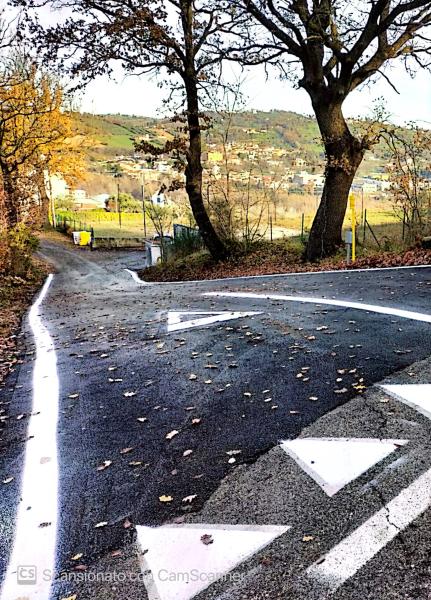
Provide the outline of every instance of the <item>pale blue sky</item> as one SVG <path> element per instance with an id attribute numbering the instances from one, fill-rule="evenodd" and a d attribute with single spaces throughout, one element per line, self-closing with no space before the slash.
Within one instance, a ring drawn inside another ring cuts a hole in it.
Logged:
<path id="1" fill-rule="evenodd" d="M 418 121 L 420 125 L 431 126 L 431 75 L 427 72 L 419 72 L 413 80 L 406 73 L 401 65 L 392 66 L 391 79 L 401 94 L 396 93 L 383 78 L 370 87 L 352 93 L 344 105 L 347 116 L 367 116 L 370 112 L 374 99 L 384 96 L 386 109 L 392 114 L 394 122 L 403 123 L 412 120 Z M 103 77 L 90 84 L 81 100 L 81 110 L 99 113 L 121 113 L 154 116 L 158 116 L 164 92 L 156 84 L 147 77 L 123 77 L 119 75 L 116 83 Z M 274 73 L 267 81 L 261 68 L 256 68 L 249 72 L 244 87 L 247 98 L 246 107 L 267 110 L 274 109 L 289 110 L 311 115 L 312 109 L 307 94 L 302 90 L 294 89 L 287 81 L 279 81 Z"/>

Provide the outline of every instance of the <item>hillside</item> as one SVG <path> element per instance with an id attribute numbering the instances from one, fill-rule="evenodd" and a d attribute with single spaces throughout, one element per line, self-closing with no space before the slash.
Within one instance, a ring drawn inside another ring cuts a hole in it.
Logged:
<path id="1" fill-rule="evenodd" d="M 310 164 L 323 165 L 323 150 L 315 117 L 309 117 L 292 112 L 275 110 L 270 112 L 256 111 L 239 112 L 234 115 L 229 127 L 229 141 L 235 144 L 242 143 L 251 143 L 260 147 L 272 147 L 295 151 Z M 120 114 L 112 115 L 96 115 L 76 113 L 77 130 L 87 135 L 91 140 L 91 150 L 87 151 L 91 161 L 101 161 L 123 155 L 130 155 L 133 151 L 133 139 L 144 139 L 160 146 L 175 133 L 177 125 L 168 119 L 159 119 L 147 117 Z M 227 119 L 219 114 L 212 114 L 211 127 L 203 134 L 204 148 L 206 144 L 220 144 L 227 127 Z M 372 154 L 368 152 L 359 172 L 364 174 L 377 170 L 387 161 L 387 149 L 382 146 L 376 146 Z"/>
<path id="2" fill-rule="evenodd" d="M 230 138 L 232 142 L 240 142 L 251 141 L 263 146 L 273 146 L 279 148 L 286 148 L 299 149 L 308 154 L 319 156 L 322 150 L 318 141 L 319 135 L 316 123 L 314 119 L 290 112 L 279 111 L 263 112 L 256 112 L 241 112 L 234 115 L 230 131 Z M 133 139 L 145 137 L 155 143 L 160 143 L 175 131 L 175 124 L 166 119 L 158 119 L 125 115 L 96 115 L 76 113 L 77 129 L 93 139 L 95 143 L 91 154 L 98 158 L 106 158 L 121 154 L 126 154 L 133 150 Z M 203 135 L 206 143 L 217 143 L 226 126 L 223 119 L 220 115 L 212 115 L 212 127 Z"/>

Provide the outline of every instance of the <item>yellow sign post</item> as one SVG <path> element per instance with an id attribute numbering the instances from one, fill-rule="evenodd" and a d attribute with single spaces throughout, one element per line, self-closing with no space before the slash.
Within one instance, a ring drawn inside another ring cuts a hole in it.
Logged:
<path id="1" fill-rule="evenodd" d="M 352 192 L 349 197 L 351 216 L 352 240 L 351 253 L 351 259 L 353 263 L 356 258 L 356 216 L 355 201 L 355 197 Z"/>

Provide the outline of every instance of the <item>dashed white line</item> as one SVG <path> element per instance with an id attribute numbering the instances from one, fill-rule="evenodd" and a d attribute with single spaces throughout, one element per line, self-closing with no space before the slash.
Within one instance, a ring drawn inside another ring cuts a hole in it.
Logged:
<path id="1" fill-rule="evenodd" d="M 431 384 L 399 384 L 395 385 L 383 385 L 380 387 L 400 401 L 412 407 L 425 416 L 431 419 Z"/>
<path id="2" fill-rule="evenodd" d="M 204 590 L 215 581 L 225 578 L 231 570 L 269 544 L 276 538 L 289 530 L 290 526 L 211 524 L 198 523 L 194 524 L 166 525 L 155 528 L 137 525 L 137 535 L 141 550 L 141 561 L 149 600 L 189 600 Z M 226 581 L 233 583 L 237 581 L 233 576 Z M 208 543 L 202 543 L 206 535 Z"/>
<path id="3" fill-rule="evenodd" d="M 293 440 L 280 442 L 281 448 L 294 459 L 297 463 L 323 490 L 329 496 L 333 496 L 346 485 L 364 473 L 399 447 L 405 445 L 409 440 L 404 440 L 364 438 L 298 438 Z"/>
<path id="4" fill-rule="evenodd" d="M 321 305 L 335 306 L 345 308 L 350 308 L 387 315 L 425 322 L 431 323 L 431 315 L 422 313 L 389 307 L 356 302 L 322 298 L 294 296 L 275 294 L 261 294 L 249 292 L 207 292 L 202 294 L 203 296 L 214 297 L 222 297 L 239 298 L 257 300 L 262 299 L 306 303 L 311 303 Z"/>
<path id="5" fill-rule="evenodd" d="M 53 340 L 40 318 L 39 309 L 54 276 L 50 274 L 29 314 L 29 322 L 35 339 L 36 349 L 36 357 L 33 374 L 33 399 L 32 414 L 29 421 L 21 486 L 20 501 L 17 511 L 14 542 L 1 593 L 1 600 L 14 600 L 24 597 L 28 600 L 48 600 L 50 593 L 50 577 L 53 573 L 55 562 L 56 536 L 58 513 L 58 485 L 57 430 L 59 390 L 56 355 Z M 35 582 L 31 583 L 31 574 L 35 572 Z M 27 570 L 30 565 L 34 571 Z M 27 567 L 25 574 L 22 567 Z M 19 582 L 21 576 L 23 581 Z"/>
<path id="6" fill-rule="evenodd" d="M 333 593 L 381 550 L 415 519 L 431 506 L 431 468 L 417 479 L 380 510 L 332 549 L 319 561 L 307 569 L 306 573 L 309 578 L 316 582 L 322 592 Z"/>

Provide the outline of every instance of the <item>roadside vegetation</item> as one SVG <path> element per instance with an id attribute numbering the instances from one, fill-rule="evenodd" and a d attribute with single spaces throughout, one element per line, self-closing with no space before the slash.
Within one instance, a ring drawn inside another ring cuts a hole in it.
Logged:
<path id="1" fill-rule="evenodd" d="M 47 265 L 41 261 L 34 258 L 33 253 L 38 246 L 38 238 L 32 234 L 24 225 L 18 225 L 10 231 L 0 233 L 0 387 L 6 375 L 15 367 L 19 359 L 18 354 L 19 350 L 17 333 L 20 327 L 22 318 L 30 302 L 44 280 L 47 273 Z"/>
<path id="2" fill-rule="evenodd" d="M 242 254 L 238 254 L 225 261 L 214 261 L 207 251 L 194 252 L 185 257 L 173 258 L 166 263 L 143 269 L 139 271 L 139 276 L 145 281 L 151 282 L 164 281 L 189 281 L 205 279 L 215 279 L 233 277 L 332 270 L 422 265 L 431 264 L 431 250 L 420 247 L 394 251 L 379 251 L 362 249 L 359 258 L 353 263 L 347 263 L 344 255 L 340 253 L 334 257 L 322 260 L 317 263 L 304 263 L 301 258 L 303 253 L 304 246 L 298 238 L 292 238 L 288 240 L 264 241 L 255 244 L 251 251 Z"/>

